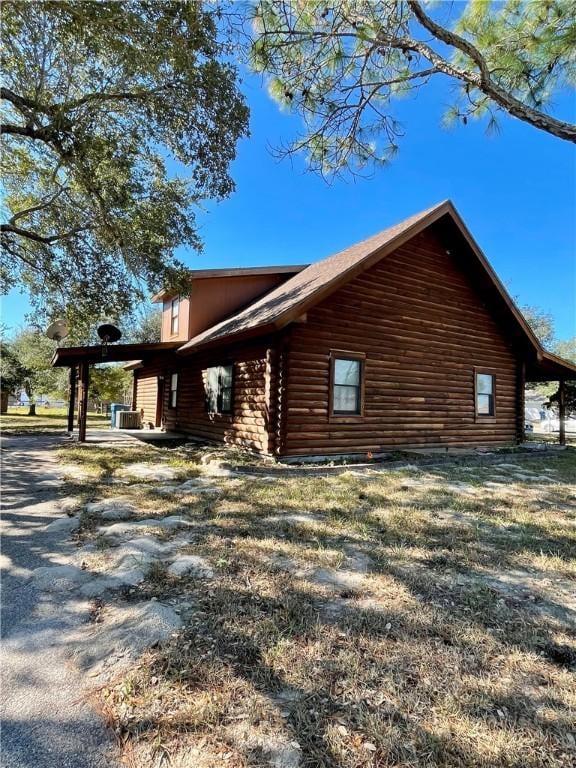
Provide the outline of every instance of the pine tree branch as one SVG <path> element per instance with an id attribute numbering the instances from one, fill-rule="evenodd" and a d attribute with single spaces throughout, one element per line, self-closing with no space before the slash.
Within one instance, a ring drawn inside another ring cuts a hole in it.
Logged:
<path id="1" fill-rule="evenodd" d="M 559 120 L 543 112 L 528 106 L 493 81 L 486 61 L 478 49 L 463 37 L 439 25 L 426 14 L 417 0 L 408 0 L 408 4 L 417 19 L 435 38 L 467 55 L 478 66 L 479 74 L 473 74 L 449 64 L 449 70 L 442 69 L 447 73 L 477 88 L 508 113 L 536 127 L 560 138 L 576 143 L 576 126 L 568 122 Z M 438 56 L 428 46 L 419 43 L 414 48 L 435 65 L 439 67 Z M 434 53 L 434 61 L 430 53 Z M 448 64 L 443 58 L 443 64 Z"/>

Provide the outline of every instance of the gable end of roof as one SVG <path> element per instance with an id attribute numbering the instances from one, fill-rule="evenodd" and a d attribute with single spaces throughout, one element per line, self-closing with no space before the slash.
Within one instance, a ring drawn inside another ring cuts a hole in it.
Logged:
<path id="1" fill-rule="evenodd" d="M 191 354 L 202 348 L 232 341 L 238 341 L 276 331 L 295 321 L 310 309 L 339 288 L 445 216 L 449 216 L 507 309 L 511 318 L 533 352 L 536 363 L 551 357 L 543 348 L 535 334 L 510 296 L 450 200 L 446 200 L 338 253 L 310 265 L 241 311 L 195 336 L 178 349 L 178 354 Z M 576 366 L 557 357 L 558 364 L 565 364 L 567 372 L 576 371 Z"/>

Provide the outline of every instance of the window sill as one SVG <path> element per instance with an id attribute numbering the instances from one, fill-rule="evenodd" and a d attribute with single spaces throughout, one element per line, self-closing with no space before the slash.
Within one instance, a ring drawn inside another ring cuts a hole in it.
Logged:
<path id="1" fill-rule="evenodd" d="M 351 414 L 347 415 L 343 414 L 329 414 L 329 422 L 342 423 L 356 423 L 364 420 L 364 414 Z"/>

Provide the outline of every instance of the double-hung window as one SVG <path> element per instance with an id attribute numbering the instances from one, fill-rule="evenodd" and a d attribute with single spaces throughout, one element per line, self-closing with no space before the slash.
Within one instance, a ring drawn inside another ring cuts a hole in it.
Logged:
<path id="1" fill-rule="evenodd" d="M 480 417 L 485 416 L 495 416 L 495 401 L 496 379 L 495 375 L 483 372 L 475 372 L 475 401 L 476 415 Z"/>
<path id="2" fill-rule="evenodd" d="M 179 331 L 179 307 L 180 301 L 178 297 L 172 298 L 170 309 L 171 314 L 170 317 L 170 331 L 171 335 L 177 335 Z"/>
<path id="3" fill-rule="evenodd" d="M 217 366 L 206 369 L 206 404 L 208 413 L 213 414 L 231 414 L 233 410 L 233 365 L 229 365 Z"/>
<path id="4" fill-rule="evenodd" d="M 332 376 L 331 411 L 333 415 L 360 415 L 362 411 L 362 382 L 364 361 L 360 358 L 348 357 L 335 352 L 332 356 Z"/>
<path id="5" fill-rule="evenodd" d="M 178 379 L 178 373 L 172 373 L 170 377 L 169 405 L 174 410 L 177 406 L 177 401 Z"/>

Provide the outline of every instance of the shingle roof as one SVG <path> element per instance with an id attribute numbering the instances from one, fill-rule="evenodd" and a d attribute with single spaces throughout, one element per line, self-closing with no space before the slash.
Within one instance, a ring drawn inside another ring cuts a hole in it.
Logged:
<path id="1" fill-rule="evenodd" d="M 255 332 L 274 327 L 278 328 L 300 310 L 303 314 L 309 305 L 328 292 L 333 284 L 338 283 L 359 271 L 370 258 L 387 247 L 393 246 L 401 239 L 415 230 L 419 230 L 454 208 L 448 200 L 412 216 L 397 224 L 386 229 L 371 237 L 307 267 L 282 284 L 241 311 L 195 336 L 180 348 L 179 352 L 193 351 L 200 346 L 240 334 Z"/>
<path id="2" fill-rule="evenodd" d="M 402 221 L 361 242 L 309 266 L 238 313 L 197 335 L 178 349 L 178 353 L 191 353 L 204 346 L 273 331 L 296 319 L 334 290 L 366 269 L 445 215 L 449 215 L 469 245 L 472 257 L 477 259 L 507 307 L 512 321 L 533 349 L 535 356 L 529 363 L 530 380 L 548 380 L 558 378 L 575 378 L 576 365 L 545 351 L 523 316 L 509 295 L 480 249 L 473 239 L 452 203 L 448 200 Z"/>

